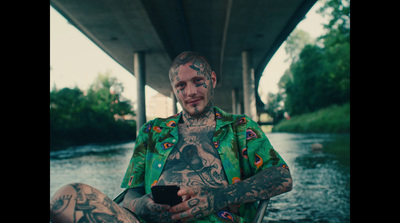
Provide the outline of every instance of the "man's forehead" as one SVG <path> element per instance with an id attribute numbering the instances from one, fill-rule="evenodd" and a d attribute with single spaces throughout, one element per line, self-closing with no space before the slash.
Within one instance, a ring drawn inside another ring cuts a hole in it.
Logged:
<path id="1" fill-rule="evenodd" d="M 194 75 L 201 75 L 205 77 L 209 80 L 211 76 L 211 68 L 207 61 L 203 56 L 196 55 L 189 53 L 191 52 L 187 52 L 180 55 L 181 56 L 175 58 L 169 72 L 169 77 L 171 84 L 175 83 L 178 81 L 182 81 L 187 78 L 180 75 L 190 75 L 189 79 Z"/>
<path id="2" fill-rule="evenodd" d="M 180 66 L 179 67 L 177 74 L 180 78 L 182 78 L 188 76 L 197 75 L 197 71 L 192 68 L 191 67 L 193 63 L 191 62 L 188 63 Z"/>

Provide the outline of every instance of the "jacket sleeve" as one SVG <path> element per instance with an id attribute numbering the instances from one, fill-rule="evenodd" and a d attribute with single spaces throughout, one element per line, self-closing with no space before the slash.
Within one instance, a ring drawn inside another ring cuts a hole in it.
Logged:
<path id="1" fill-rule="evenodd" d="M 276 151 L 271 144 L 269 140 L 265 134 L 258 125 L 258 124 L 247 116 L 243 116 L 246 120 L 240 128 L 243 136 L 242 141 L 244 141 L 244 146 L 247 151 L 242 151 L 242 157 L 245 153 L 245 160 L 249 163 L 246 165 L 250 170 L 244 171 L 252 175 L 253 175 L 263 170 L 273 166 L 279 166 L 287 168 L 287 165 L 280 155 Z"/>
<path id="2" fill-rule="evenodd" d="M 152 127 L 152 120 L 143 125 L 139 131 L 139 133 L 135 143 L 135 145 L 131 159 L 121 184 L 121 188 L 131 188 L 135 187 L 144 186 L 145 173 L 146 157 L 150 130 Z"/>

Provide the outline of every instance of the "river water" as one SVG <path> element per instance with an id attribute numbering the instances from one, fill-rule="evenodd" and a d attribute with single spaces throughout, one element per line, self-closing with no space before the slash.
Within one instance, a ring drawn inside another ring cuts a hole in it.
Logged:
<path id="1" fill-rule="evenodd" d="M 271 198 L 264 221 L 271 222 L 350 222 L 350 136 L 346 134 L 303 134 L 281 133 L 268 133 L 267 136 L 274 147 L 287 163 L 291 171 L 293 182 L 293 191 Z M 61 187 L 67 183 L 80 182 L 88 184 L 98 189 L 111 198 L 115 197 L 121 191 L 120 184 L 132 154 L 134 142 L 129 142 L 120 144 L 106 145 L 91 145 L 75 147 L 71 147 L 65 150 L 50 152 L 50 197 Z M 313 152 L 310 147 L 314 143 L 319 143 L 323 145 L 323 151 Z"/>

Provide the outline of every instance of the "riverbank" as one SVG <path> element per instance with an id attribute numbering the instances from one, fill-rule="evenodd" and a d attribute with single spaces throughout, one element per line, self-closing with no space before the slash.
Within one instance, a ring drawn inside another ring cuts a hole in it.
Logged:
<path id="1" fill-rule="evenodd" d="M 345 104 L 340 106 L 334 105 L 328 107 L 314 112 L 300 115 L 292 117 L 288 120 L 283 120 L 276 125 L 272 128 L 272 132 L 286 132 L 309 133 L 350 133 L 350 103 Z"/>
<path id="2" fill-rule="evenodd" d="M 58 150 L 62 150 L 72 146 L 82 146 L 90 144 L 113 144 L 137 139 L 136 138 L 136 123 L 132 123 L 125 121 L 105 120 L 101 122 L 96 122 L 86 123 L 79 128 L 74 128 L 73 124 L 65 125 L 50 123 L 53 124 L 50 129 L 50 150 L 53 151 Z"/>

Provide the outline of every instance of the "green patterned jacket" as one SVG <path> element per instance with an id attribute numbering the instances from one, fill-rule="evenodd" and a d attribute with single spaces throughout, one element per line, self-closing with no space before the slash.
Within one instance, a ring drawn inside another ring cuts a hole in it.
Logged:
<path id="1" fill-rule="evenodd" d="M 283 166 L 287 168 L 287 165 L 278 153 L 274 150 L 265 134 L 255 122 L 245 115 L 233 115 L 225 112 L 217 107 L 214 107 L 216 122 L 216 127 L 212 141 L 215 148 L 218 152 L 229 183 L 230 184 L 243 180 L 250 177 L 264 169 L 274 166 Z M 137 137 L 133 154 L 122 182 L 121 188 L 130 188 L 144 186 L 146 193 L 151 193 L 151 186 L 156 185 L 170 152 L 178 141 L 178 122 L 181 117 L 181 112 L 168 118 L 157 118 L 146 123 L 142 126 Z M 240 207 L 241 222 L 251 222 L 254 216 L 256 208 L 255 202 L 242 205 Z M 206 221 L 210 222 L 211 218 Z"/>

